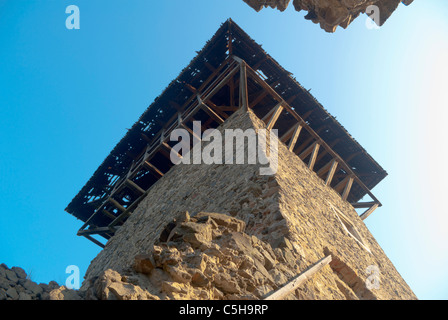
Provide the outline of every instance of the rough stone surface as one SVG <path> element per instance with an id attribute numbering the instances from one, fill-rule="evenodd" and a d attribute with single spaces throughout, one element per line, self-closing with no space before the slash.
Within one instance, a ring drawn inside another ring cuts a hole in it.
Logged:
<path id="1" fill-rule="evenodd" d="M 365 13 L 368 7 L 372 5 L 377 6 L 379 10 L 379 21 L 375 21 L 381 26 L 391 15 L 397 8 L 401 1 L 405 5 L 411 4 L 414 0 L 293 0 L 293 5 L 296 11 L 304 10 L 309 12 L 304 18 L 315 23 L 319 23 L 322 29 L 328 32 L 334 32 L 338 26 L 345 28 L 356 18 L 362 13 Z M 276 8 L 282 12 L 286 9 L 291 1 L 289 0 L 242 0 L 258 12 L 264 7 Z M 370 10 L 366 14 L 371 14 Z"/>
<path id="2" fill-rule="evenodd" d="M 148 300 L 171 299 L 262 299 L 282 286 L 325 256 L 332 255 L 332 261 L 288 296 L 287 299 L 313 300 L 318 299 L 416 299 L 415 295 L 391 263 L 350 204 L 343 200 L 283 144 L 278 145 L 278 171 L 272 176 L 260 176 L 260 164 L 220 165 L 177 165 L 160 179 L 130 217 L 89 266 L 80 291 L 70 290 L 52 281 L 48 284 L 36 284 L 27 277 L 23 269 L 16 267 L 10 269 L 4 264 L 0 264 L 0 300 Z M 263 129 L 265 124 L 251 112 L 238 110 L 219 128 Z M 379 271 L 376 278 L 379 286 L 371 288 L 371 266 Z M 341 215 L 352 224 L 349 231 L 341 222 Z"/>
<path id="3" fill-rule="evenodd" d="M 70 290 L 62 286 L 59 286 L 54 280 L 47 284 L 42 283 L 38 284 L 29 279 L 25 271 L 19 267 L 8 268 L 6 264 L 2 263 L 0 266 L 0 300 L 78 300 L 83 298 L 82 293 L 75 290 Z"/>
<path id="4" fill-rule="evenodd" d="M 279 162 L 277 174 L 270 176 L 259 175 L 259 169 L 264 165 L 254 164 L 229 165 L 221 164 L 179 165 L 174 167 L 160 179 L 130 217 L 89 266 L 81 289 L 86 299 L 260 299 L 277 289 L 328 254 L 334 260 L 289 296 L 288 299 L 416 299 L 415 295 L 391 263 L 350 204 L 343 200 L 283 144 L 279 143 Z M 240 110 L 231 116 L 219 129 L 234 128 L 264 128 L 264 124 L 253 113 Z M 379 288 L 368 289 L 366 284 L 370 279 L 369 266 L 378 267 Z M 344 215 L 353 225 L 359 239 L 347 232 L 338 215 Z M 147 269 L 136 267 L 139 260 L 152 263 Z"/>

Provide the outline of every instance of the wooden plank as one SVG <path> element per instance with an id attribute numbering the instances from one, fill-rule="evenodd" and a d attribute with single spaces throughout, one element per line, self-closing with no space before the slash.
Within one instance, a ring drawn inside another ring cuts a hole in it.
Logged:
<path id="1" fill-rule="evenodd" d="M 292 152 L 293 151 L 296 144 L 302 128 L 302 125 L 298 124 L 296 127 L 292 137 L 288 145 L 288 149 Z"/>
<path id="2" fill-rule="evenodd" d="M 292 293 L 297 289 L 305 282 L 309 279 L 316 273 L 321 270 L 324 266 L 328 265 L 332 260 L 331 254 L 320 260 L 307 270 L 296 277 L 290 281 L 284 286 L 278 290 L 264 298 L 264 300 L 281 300 L 285 298 Z"/>
<path id="3" fill-rule="evenodd" d="M 325 184 L 328 186 L 330 186 L 332 180 L 337 168 L 339 164 L 336 160 L 335 158 L 332 162 L 331 167 L 327 175 L 327 177 L 325 181 Z"/>
<path id="4" fill-rule="evenodd" d="M 319 150 L 320 145 L 317 142 L 314 146 L 311 156 L 309 160 L 308 166 L 310 170 L 313 170 L 314 166 Z"/>
<path id="5" fill-rule="evenodd" d="M 280 115 L 283 110 L 283 106 L 281 104 L 277 104 L 275 108 L 275 110 L 272 115 L 270 119 L 267 124 L 267 130 L 271 130 L 274 126 Z"/>
<path id="6" fill-rule="evenodd" d="M 344 188 L 344 190 L 341 196 L 343 200 L 347 200 L 347 198 L 350 192 L 353 182 L 354 179 L 351 175 L 347 183 Z"/>
<path id="7" fill-rule="evenodd" d="M 368 209 L 362 214 L 360 216 L 361 219 L 364 220 L 374 211 L 379 207 L 379 204 L 377 203 L 375 203 L 372 207 Z"/>

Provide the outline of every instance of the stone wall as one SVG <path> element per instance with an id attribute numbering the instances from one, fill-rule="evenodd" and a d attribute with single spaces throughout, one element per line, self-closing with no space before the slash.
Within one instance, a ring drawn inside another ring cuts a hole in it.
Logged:
<path id="1" fill-rule="evenodd" d="M 304 18 L 315 23 L 319 23 L 322 29 L 328 32 L 334 32 L 338 26 L 345 28 L 362 13 L 365 13 L 367 8 L 371 5 L 377 6 L 379 10 L 379 21 L 375 21 L 381 26 L 391 15 L 397 8 L 400 3 L 407 5 L 411 4 L 414 0 L 293 0 L 293 5 L 296 11 L 304 10 L 309 12 Z M 283 11 L 289 6 L 290 0 L 242 0 L 258 12 L 264 7 L 271 7 Z"/>
<path id="2" fill-rule="evenodd" d="M 89 266 L 82 289 L 88 299 L 224 299 L 239 298 L 260 299 L 325 256 L 332 255 L 333 261 L 291 295 L 289 299 L 415 299 L 416 297 L 389 260 L 352 207 L 304 165 L 300 159 L 279 142 L 279 171 L 273 176 L 259 176 L 260 164 L 224 165 L 177 165 L 159 180 L 131 216 Z M 235 128 L 264 128 L 264 124 L 252 112 L 238 110 L 218 129 Z M 244 224 L 244 229 L 223 228 L 217 221 L 217 215 L 223 215 L 235 220 L 233 225 Z M 372 266 L 378 271 L 379 288 L 367 288 Z M 181 227 L 177 239 L 171 229 L 180 223 Z M 233 287 L 222 288 L 229 279 L 235 279 Z"/>

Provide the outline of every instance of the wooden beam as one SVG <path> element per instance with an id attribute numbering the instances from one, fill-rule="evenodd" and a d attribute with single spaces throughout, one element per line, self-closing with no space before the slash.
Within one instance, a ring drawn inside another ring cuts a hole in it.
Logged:
<path id="1" fill-rule="evenodd" d="M 300 287 L 303 283 L 309 279 L 316 273 L 321 270 L 324 266 L 328 265 L 332 260 L 331 254 L 320 260 L 312 266 L 310 268 L 293 279 L 281 288 L 273 293 L 267 296 L 264 300 L 281 300 L 285 298 L 290 294 Z"/>
<path id="2" fill-rule="evenodd" d="M 332 165 L 334 160 L 331 160 L 317 171 L 316 174 L 323 179 L 322 176 L 329 171 Z M 317 161 L 319 158 L 318 156 L 318 158 Z"/>
<path id="3" fill-rule="evenodd" d="M 220 117 L 216 112 L 205 103 L 201 100 L 200 96 L 198 94 L 198 99 L 202 109 L 211 117 L 217 122 L 220 124 L 222 124 L 225 120 Z"/>
<path id="4" fill-rule="evenodd" d="M 314 165 L 317 157 L 317 155 L 319 151 L 320 144 L 318 143 L 317 142 L 314 146 L 311 156 L 309 160 L 308 166 L 310 170 L 313 170 Z"/>
<path id="5" fill-rule="evenodd" d="M 234 99 L 235 93 L 235 86 L 234 79 L 232 78 L 230 78 L 229 83 L 230 95 L 229 97 L 230 101 L 230 105 L 232 108 L 235 107 L 235 101 L 234 103 L 235 97 Z"/>
<path id="6" fill-rule="evenodd" d="M 298 124 L 296 127 L 294 132 L 288 145 L 288 149 L 292 152 L 293 151 L 296 144 L 299 136 L 302 129 L 302 125 Z"/>
<path id="7" fill-rule="evenodd" d="M 216 106 L 216 108 L 222 111 L 234 111 L 238 110 L 238 108 L 234 106 L 223 106 L 219 105 L 221 106 Z"/>
<path id="8" fill-rule="evenodd" d="M 169 146 L 166 142 L 162 142 L 161 145 L 162 146 L 168 151 L 169 151 L 169 155 L 171 154 L 172 150 L 171 146 Z M 182 159 L 182 155 L 181 155 L 177 152 L 175 152 L 180 159 Z"/>
<path id="9" fill-rule="evenodd" d="M 276 110 L 275 107 L 273 108 L 271 108 L 264 116 L 261 120 L 266 123 L 267 123 L 272 115 L 275 111 Z"/>
<path id="10" fill-rule="evenodd" d="M 372 201 L 370 202 L 363 202 L 351 203 L 351 205 L 355 208 L 369 208 L 376 204 L 376 202 Z"/>
<path id="11" fill-rule="evenodd" d="M 146 134 L 142 133 L 140 133 L 141 136 L 146 142 L 151 143 L 152 141 L 153 140 L 149 138 Z"/>
<path id="12" fill-rule="evenodd" d="M 113 204 L 116 208 L 123 212 L 126 211 L 126 208 L 125 208 L 114 199 L 113 198 L 109 198 L 108 201 Z"/>
<path id="13" fill-rule="evenodd" d="M 102 211 L 105 215 L 113 220 L 114 218 L 115 220 L 115 216 L 111 213 L 105 209 L 102 209 Z"/>
<path id="14" fill-rule="evenodd" d="M 83 230 L 79 230 L 77 233 L 78 236 L 80 236 L 94 234 L 108 233 L 112 231 L 107 227 L 95 227 L 97 228 Z"/>
<path id="15" fill-rule="evenodd" d="M 314 149 L 317 143 L 317 141 L 316 141 L 309 146 L 301 153 L 300 152 L 299 158 L 303 160 L 304 159 L 313 152 Z"/>
<path id="16" fill-rule="evenodd" d="M 267 124 L 267 130 L 271 130 L 274 126 L 280 115 L 283 110 L 283 106 L 281 104 L 277 104 L 273 113 Z"/>
<path id="17" fill-rule="evenodd" d="M 347 198 L 349 194 L 354 180 L 353 176 L 350 176 L 346 185 L 345 184 L 344 190 L 341 196 L 343 200 L 347 200 Z"/>
<path id="18" fill-rule="evenodd" d="M 257 94 L 257 98 L 250 103 L 250 108 L 253 108 L 254 107 L 265 98 L 268 93 L 266 90 L 262 90 L 262 91 L 258 96 Z"/>
<path id="19" fill-rule="evenodd" d="M 341 193 L 343 189 L 344 189 L 348 182 L 351 177 L 350 175 L 347 175 L 344 179 L 339 182 L 334 188 L 335 191 L 339 193 Z"/>
<path id="20" fill-rule="evenodd" d="M 360 216 L 361 219 L 364 220 L 374 211 L 379 207 L 379 204 L 377 203 L 375 203 L 372 207 L 368 209 L 362 214 Z"/>
<path id="21" fill-rule="evenodd" d="M 280 137 L 280 141 L 284 143 L 286 143 L 287 140 L 288 142 L 288 139 L 292 136 L 294 131 L 297 127 L 297 125 L 290 127 L 286 133 L 285 133 Z"/>
<path id="22" fill-rule="evenodd" d="M 327 186 L 331 186 L 330 185 L 339 163 L 335 160 L 337 159 L 333 159 L 332 164 L 331 162 L 331 167 L 327 175 L 327 177 L 325 181 L 325 183 Z"/>
<path id="23" fill-rule="evenodd" d="M 223 111 L 235 111 L 238 109 L 235 107 L 227 107 L 229 108 L 233 108 L 230 110 L 226 110 L 222 109 L 215 104 L 211 101 L 208 101 L 206 104 L 221 117 L 224 119 L 226 119 L 230 116 Z"/>
<path id="24" fill-rule="evenodd" d="M 198 93 L 197 92 L 197 89 L 191 85 L 185 82 L 184 81 L 184 85 L 194 94 Z"/>
<path id="25" fill-rule="evenodd" d="M 340 166 L 345 170 L 351 174 L 355 174 L 354 173 L 350 167 L 335 151 L 331 149 L 325 141 L 310 127 L 304 123 L 303 125 L 307 132 L 316 138 L 324 149 L 334 158 L 338 161 Z M 271 87 L 249 66 L 247 68 L 248 75 L 258 84 L 264 88 L 271 94 L 273 98 L 279 102 L 284 102 L 283 98 Z M 378 202 L 380 207 L 382 205 L 379 201 L 361 180 L 355 175 L 355 180 L 360 186 L 373 200 Z M 296 118 L 297 121 L 303 121 L 303 119 L 299 116 L 295 110 L 285 103 L 284 106 L 291 115 Z M 235 56 L 232 57 L 235 59 Z"/>
<path id="26" fill-rule="evenodd" d="M 126 179 L 125 183 L 142 194 L 146 193 L 145 192 L 145 190 L 143 189 L 134 182 L 132 180 L 128 179 Z"/>
<path id="27" fill-rule="evenodd" d="M 83 235 L 85 238 L 91 241 L 96 244 L 102 248 L 103 248 L 106 246 L 100 242 L 92 237 L 88 235 Z"/>
<path id="28" fill-rule="evenodd" d="M 196 139 L 196 141 L 200 141 L 201 139 L 201 137 L 200 137 L 191 129 L 184 123 L 182 123 L 181 126 L 190 133 L 193 137 L 193 139 Z"/>
<path id="29" fill-rule="evenodd" d="M 236 65 L 209 93 L 202 99 L 206 102 L 212 97 L 234 76 L 239 69 Z"/>

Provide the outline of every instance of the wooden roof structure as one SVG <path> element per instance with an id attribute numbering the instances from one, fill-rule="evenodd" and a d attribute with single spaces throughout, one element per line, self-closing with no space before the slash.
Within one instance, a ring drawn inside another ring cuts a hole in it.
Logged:
<path id="1" fill-rule="evenodd" d="M 182 72 L 144 112 L 138 120 L 113 149 L 86 184 L 73 199 L 65 210 L 85 223 L 77 233 L 102 246 L 104 245 L 92 236 L 97 234 L 108 240 L 146 195 L 153 184 L 173 166 L 169 154 L 174 143 L 169 141 L 169 134 L 173 129 L 181 127 L 192 132 L 192 120 L 201 120 L 203 130 L 217 127 L 240 107 L 251 108 L 257 116 L 265 122 L 268 128 L 278 129 L 280 139 L 329 185 L 356 208 L 368 208 L 361 218 L 366 217 L 381 204 L 370 191 L 388 174 L 323 106 L 284 69 L 234 22 L 229 18 L 218 30 L 213 37 Z M 373 200 L 359 203 L 367 194 Z"/>

